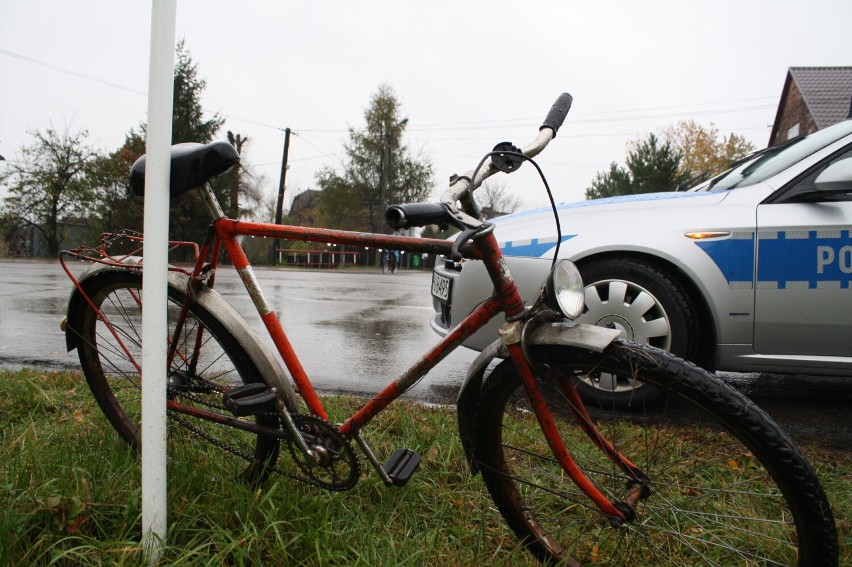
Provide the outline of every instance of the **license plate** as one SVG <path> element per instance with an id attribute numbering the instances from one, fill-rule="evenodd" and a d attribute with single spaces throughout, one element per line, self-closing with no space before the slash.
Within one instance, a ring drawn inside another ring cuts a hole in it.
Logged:
<path id="1" fill-rule="evenodd" d="M 433 272 L 432 285 L 431 292 L 433 296 L 445 302 L 448 301 L 450 292 L 451 281 L 449 277 L 444 276 L 436 272 Z"/>

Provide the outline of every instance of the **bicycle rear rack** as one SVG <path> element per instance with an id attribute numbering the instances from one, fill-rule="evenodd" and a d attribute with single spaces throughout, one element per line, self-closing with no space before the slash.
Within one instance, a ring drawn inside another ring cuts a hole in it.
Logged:
<path id="1" fill-rule="evenodd" d="M 143 250 L 143 234 L 130 230 L 119 231 L 100 234 L 96 247 L 83 246 L 59 252 L 60 262 L 76 286 L 77 281 L 66 266 L 66 262 L 71 259 L 102 264 L 108 266 L 133 269 L 141 269 L 143 262 L 142 254 Z M 200 253 L 199 247 L 195 242 L 179 241 L 169 241 L 168 255 L 177 257 L 175 261 L 196 264 Z M 169 270 L 182 272 L 187 275 L 191 275 L 192 271 L 170 263 Z M 189 256 L 181 251 L 191 249 L 191 259 L 186 258 L 180 259 L 180 256 Z"/>

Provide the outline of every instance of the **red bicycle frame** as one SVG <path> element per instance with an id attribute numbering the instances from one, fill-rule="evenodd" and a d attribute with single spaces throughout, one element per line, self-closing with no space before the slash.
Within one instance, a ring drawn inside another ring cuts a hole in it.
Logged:
<path id="1" fill-rule="evenodd" d="M 251 266 L 236 237 L 247 236 L 379 248 L 451 256 L 452 241 L 239 221 L 225 218 L 208 185 L 201 189 L 215 219 L 210 234 L 201 248 L 192 276 L 199 279 L 205 269 L 216 268 L 223 247 L 239 274 L 267 330 L 309 411 L 316 416 L 328 420 L 328 416 L 289 340 L 278 318 L 269 306 Z M 464 258 L 482 261 L 495 287 L 492 297 L 484 301 L 441 341 L 358 410 L 338 427 L 343 435 L 357 437 L 360 430 L 385 408 L 417 382 L 450 353 L 500 312 L 504 312 L 508 319 L 520 319 L 526 310 L 492 230 L 488 231 L 460 249 Z M 509 353 L 526 389 L 535 414 L 554 455 L 569 476 L 603 513 L 613 518 L 623 518 L 624 514 L 587 478 L 573 460 L 559 433 L 519 342 L 507 342 Z M 620 467 L 631 465 L 608 443 L 598 444 Z M 593 439 L 602 440 L 602 436 L 587 423 L 584 428 Z"/>

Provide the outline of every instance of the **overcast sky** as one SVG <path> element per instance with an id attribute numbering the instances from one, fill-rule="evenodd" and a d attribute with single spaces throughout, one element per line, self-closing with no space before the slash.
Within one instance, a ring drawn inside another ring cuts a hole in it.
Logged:
<path id="1" fill-rule="evenodd" d="M 224 127 L 251 139 L 244 159 L 266 178 L 267 193 L 277 188 L 285 127 L 292 128 L 288 192 L 313 188 L 315 172 L 323 166 L 339 166 L 348 127 L 362 128 L 364 111 L 380 83 L 394 87 L 409 123 L 404 142 L 412 152 L 426 154 L 435 164 L 436 195 L 444 188 L 449 174 L 466 172 L 496 143 L 507 139 L 521 146 L 531 140 L 555 97 L 564 90 L 574 95 L 574 106 L 556 140 L 539 160 L 559 201 L 581 200 L 595 173 L 624 160 L 626 143 L 686 119 L 742 135 L 759 147 L 766 145 L 788 67 L 852 65 L 852 0 L 747 1 L 515 1 L 260 1 L 178 0 L 177 37 L 183 39 L 207 84 L 203 100 L 204 109 L 227 119 Z M 116 0 L 0 0 L 0 154 L 11 162 L 32 139 L 28 132 L 48 128 L 89 131 L 91 144 L 109 152 L 121 145 L 128 130 L 146 120 L 151 2 Z M 531 170 L 506 178 L 528 207 L 543 204 L 546 199 Z"/>

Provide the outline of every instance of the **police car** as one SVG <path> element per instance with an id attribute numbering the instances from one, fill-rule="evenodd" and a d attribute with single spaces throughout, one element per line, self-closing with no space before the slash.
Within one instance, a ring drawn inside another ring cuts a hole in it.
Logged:
<path id="1" fill-rule="evenodd" d="M 728 371 L 852 375 L 852 119 L 756 153 L 720 175 L 687 191 L 627 196 L 563 204 L 557 207 L 563 233 L 557 256 L 575 261 L 584 279 L 586 308 L 579 322 L 620 329 L 625 338 L 658 346 L 709 368 Z M 494 219 L 495 232 L 523 298 L 531 304 L 547 274 L 557 245 L 555 223 L 551 209 L 536 209 Z M 433 274 L 432 297 L 436 311 L 431 327 L 443 336 L 492 291 L 490 283 L 480 262 L 470 261 L 463 264 L 439 263 Z M 620 376 L 590 375 L 579 383 L 585 397 L 623 405 L 634 403 L 653 395 Z M 500 321 L 493 321 L 465 344 L 479 351 L 495 338 Z"/>

